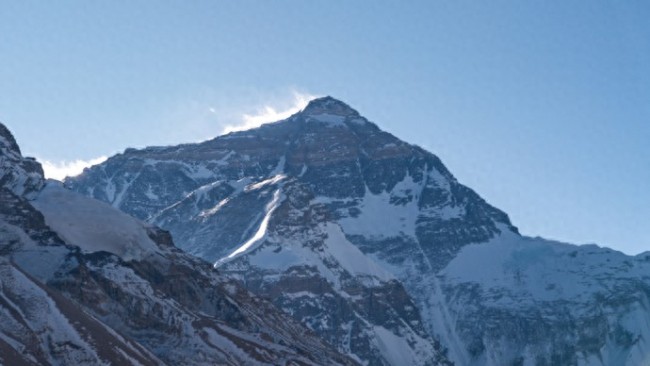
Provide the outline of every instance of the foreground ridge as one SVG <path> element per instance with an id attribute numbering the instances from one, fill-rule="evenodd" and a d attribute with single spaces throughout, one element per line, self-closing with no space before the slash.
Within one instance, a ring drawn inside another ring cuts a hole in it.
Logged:
<path id="1" fill-rule="evenodd" d="M 69 191 L 56 181 L 45 182 L 40 165 L 32 159 L 22 157 L 18 146 L 6 127 L 0 124 L 0 281 L 0 365 L 96 365 L 103 364 L 136 365 L 201 365 L 212 364 L 235 365 L 357 365 L 354 361 L 338 353 L 308 330 L 279 311 L 268 302 L 255 297 L 232 281 L 219 276 L 210 264 L 185 253 L 175 247 L 168 233 L 129 216 L 106 204 Z"/>

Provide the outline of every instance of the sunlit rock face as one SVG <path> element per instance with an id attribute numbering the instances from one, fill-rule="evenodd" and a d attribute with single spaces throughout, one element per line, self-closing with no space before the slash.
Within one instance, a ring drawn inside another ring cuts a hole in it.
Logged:
<path id="1" fill-rule="evenodd" d="M 302 111 L 284 120 L 252 130 L 232 133 L 202 143 L 128 150 L 65 181 L 69 188 L 104 201 L 128 213 L 170 231 L 181 248 L 215 264 L 219 271 L 254 293 L 268 299 L 350 357 L 370 365 L 430 365 L 454 362 L 459 365 L 642 365 L 650 351 L 642 340 L 650 336 L 646 326 L 650 268 L 644 256 L 628 257 L 608 249 L 564 244 L 520 236 L 505 214 L 487 203 L 471 189 L 459 183 L 436 156 L 383 131 L 343 102 L 327 96 L 313 101 Z"/>

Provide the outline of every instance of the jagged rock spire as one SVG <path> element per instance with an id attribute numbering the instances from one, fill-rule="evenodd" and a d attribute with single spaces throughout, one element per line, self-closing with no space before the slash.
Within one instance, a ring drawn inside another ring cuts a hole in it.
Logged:
<path id="1" fill-rule="evenodd" d="M 20 149 L 15 139 L 7 127 L 0 123 L 0 188 L 10 189 L 14 194 L 28 198 L 32 198 L 44 185 L 45 178 L 41 164 L 36 161 L 32 158 L 26 158 L 22 156 Z"/>

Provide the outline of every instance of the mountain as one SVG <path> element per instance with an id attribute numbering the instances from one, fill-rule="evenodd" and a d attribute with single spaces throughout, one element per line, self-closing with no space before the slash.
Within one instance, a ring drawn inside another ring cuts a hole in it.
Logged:
<path id="1" fill-rule="evenodd" d="M 45 181 L 40 165 L 32 159 L 23 157 L 13 137 L 4 125 L 0 125 L 0 365 L 259 365 L 355 365 L 354 361 L 338 353 L 312 333 L 275 308 L 268 302 L 258 298 L 217 273 L 211 265 L 176 248 L 167 232 L 142 222 L 103 203 L 66 190 L 59 182 Z"/>
<path id="2" fill-rule="evenodd" d="M 368 365 L 433 365 L 454 363 L 458 365 L 637 365 L 650 363 L 650 255 L 629 256 L 598 246 L 578 246 L 521 236 L 505 213 L 487 203 L 474 191 L 458 182 L 435 155 L 384 132 L 345 103 L 330 97 L 315 99 L 304 109 L 290 118 L 247 131 L 231 133 L 202 143 L 128 150 L 64 182 L 74 191 L 102 200 L 125 212 L 170 231 L 180 248 L 215 264 L 219 272 L 259 296 L 268 299 L 348 356 Z"/>

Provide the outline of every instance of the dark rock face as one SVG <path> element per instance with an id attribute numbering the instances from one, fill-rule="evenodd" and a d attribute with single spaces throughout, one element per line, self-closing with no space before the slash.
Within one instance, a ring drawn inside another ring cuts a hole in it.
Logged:
<path id="1" fill-rule="evenodd" d="M 43 186 L 45 181 L 41 165 L 32 158 L 24 158 L 13 136 L 10 132 L 4 125 L 0 123 L 0 186 L 4 187 L 19 195 L 31 196 L 40 190 Z"/>
<path id="2" fill-rule="evenodd" d="M 0 361 L 8 365 L 31 365 L 68 364 L 91 365 L 109 361 L 118 364 L 160 365 L 161 361 L 139 344 L 122 338 L 94 318 L 86 314 L 80 306 L 41 284 L 3 256 L 0 260 L 0 276 L 2 285 L 0 306 L 3 310 L 0 314 L 0 331 L 4 336 L 0 343 Z"/>
<path id="3" fill-rule="evenodd" d="M 216 264 L 218 270 L 254 293 L 267 298 L 349 356 L 372 365 L 426 365 L 453 362 L 460 365 L 635 365 L 647 363 L 650 348 L 641 340 L 650 337 L 649 296 L 650 263 L 644 256 L 628 257 L 608 249 L 564 244 L 520 236 L 505 213 L 491 206 L 469 188 L 459 184 L 436 156 L 382 131 L 344 103 L 329 97 L 312 101 L 303 111 L 283 121 L 248 131 L 233 133 L 199 144 L 128 150 L 66 182 L 73 190 L 103 200 L 124 211 L 169 230 L 181 248 Z"/>
<path id="4" fill-rule="evenodd" d="M 124 365 L 203 365 L 207 364 L 246 365 L 355 365 L 354 361 L 338 353 L 313 334 L 267 302 L 254 297 L 233 282 L 220 277 L 210 264 L 186 254 L 175 247 L 168 232 L 141 223 L 104 204 L 78 195 L 52 183 L 43 186 L 42 172 L 24 175 L 26 163 L 13 139 L 4 126 L 0 125 L 2 161 L 0 193 L 0 365 L 94 365 L 106 363 Z M 129 242 L 124 256 L 120 256 L 125 242 Z M 102 234 L 112 230 L 109 240 Z"/>
<path id="5" fill-rule="evenodd" d="M 147 260 L 123 262 L 119 257 L 103 252 L 75 256 L 74 261 L 79 263 L 75 268 L 50 280 L 49 286 L 82 304 L 98 319 L 138 342 L 169 364 L 283 364 L 287 363 L 308 364 L 355 364 L 350 360 L 337 354 L 308 331 L 265 302 L 257 299 L 234 284 L 217 278 L 213 269 L 204 262 L 190 257 L 176 249 L 168 249 L 165 257 Z"/>

